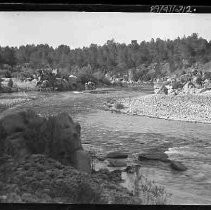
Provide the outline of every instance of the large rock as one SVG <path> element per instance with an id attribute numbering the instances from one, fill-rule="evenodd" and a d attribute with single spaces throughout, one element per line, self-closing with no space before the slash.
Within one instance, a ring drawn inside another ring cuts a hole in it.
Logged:
<path id="1" fill-rule="evenodd" d="M 168 155 L 167 155 L 163 152 L 151 152 L 153 153 L 149 152 L 151 153 L 145 153 L 139 154 L 138 158 L 140 161 L 155 160 L 165 162 L 169 162 Z"/>
<path id="2" fill-rule="evenodd" d="M 115 151 L 117 152 L 111 152 L 106 155 L 107 158 L 119 159 L 123 159 L 128 157 L 128 154 L 121 152 Z"/>
<path id="3" fill-rule="evenodd" d="M 81 131 L 80 125 L 72 120 L 68 113 L 62 113 L 52 117 L 47 118 L 41 117 L 31 110 L 18 112 L 6 116 L 0 120 L 0 138 L 1 136 L 0 143 L 1 148 L 0 151 L 1 153 L 11 155 L 18 159 L 22 159 L 31 154 L 44 154 L 61 162 L 65 164 L 73 165 L 80 170 L 83 170 L 89 173 L 91 166 L 88 154 L 86 154 L 82 147 L 80 135 Z"/>

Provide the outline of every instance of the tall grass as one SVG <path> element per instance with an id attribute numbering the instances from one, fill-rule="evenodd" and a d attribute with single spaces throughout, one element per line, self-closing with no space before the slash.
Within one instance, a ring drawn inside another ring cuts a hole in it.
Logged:
<path id="1" fill-rule="evenodd" d="M 157 185 L 154 181 L 148 180 L 145 176 L 140 173 L 140 166 L 138 165 L 136 165 L 135 173 L 134 190 L 134 195 L 141 198 L 144 205 L 163 205 L 167 204 L 167 201 L 170 196 L 170 194 L 166 192 L 165 188 L 162 186 Z"/>

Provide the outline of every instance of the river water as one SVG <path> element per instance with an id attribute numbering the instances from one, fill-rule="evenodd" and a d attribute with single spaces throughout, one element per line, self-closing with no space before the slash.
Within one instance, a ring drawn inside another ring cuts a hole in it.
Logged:
<path id="1" fill-rule="evenodd" d="M 80 122 L 82 129 L 82 143 L 85 149 L 92 148 L 97 152 L 105 154 L 111 151 L 123 151 L 129 153 L 129 160 L 135 154 L 151 149 L 165 152 L 170 159 L 181 161 L 188 169 L 187 171 L 179 172 L 172 170 L 169 166 L 159 162 L 148 164 L 141 163 L 140 172 L 146 177 L 165 187 L 167 192 L 172 194 L 170 199 L 170 203 L 175 204 L 211 204 L 211 124 L 194 123 L 190 122 L 174 121 L 131 115 L 113 113 L 103 110 L 103 103 L 109 98 L 124 97 L 150 94 L 150 91 L 126 91 L 118 90 L 118 91 L 87 93 L 69 92 L 54 94 L 46 100 L 46 99 L 32 101 L 17 107 L 17 109 L 32 108 L 42 114 L 55 114 L 62 111 L 68 111 L 73 117 L 73 119 Z M 6 114 L 7 112 L 1 113 Z"/>
<path id="2" fill-rule="evenodd" d="M 153 164 L 141 164 L 140 172 L 147 178 L 155 180 L 155 182 L 165 187 L 168 193 L 173 194 L 170 198 L 170 203 L 175 204 L 211 204 L 211 125 L 207 124 L 175 121 L 138 116 L 133 116 L 122 114 L 118 114 L 96 109 L 88 114 L 80 114 L 76 117 L 82 126 L 82 138 L 84 143 L 92 146 L 97 150 L 103 153 L 116 150 L 121 151 L 128 152 L 130 155 L 140 153 L 149 149 L 154 149 L 159 151 L 163 151 L 168 155 L 171 160 L 177 160 L 182 162 L 188 169 L 186 172 L 178 172 L 174 171 L 168 166 L 163 163 L 156 162 Z"/>

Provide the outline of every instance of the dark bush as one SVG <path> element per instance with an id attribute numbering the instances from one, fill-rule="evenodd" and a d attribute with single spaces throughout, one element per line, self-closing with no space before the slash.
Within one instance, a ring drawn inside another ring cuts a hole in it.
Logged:
<path id="1" fill-rule="evenodd" d="M 13 79 L 12 81 L 11 77 L 8 83 L 8 87 L 12 88 L 13 86 Z"/>
<path id="2" fill-rule="evenodd" d="M 80 73 L 82 74 L 78 75 L 78 80 L 83 84 L 84 84 L 90 81 L 96 83 L 98 83 L 97 79 L 94 77 L 92 77 L 94 76 L 88 73 L 84 72 L 85 73 Z"/>
<path id="3" fill-rule="evenodd" d="M 117 109 L 124 109 L 124 105 L 118 102 L 119 103 L 115 103 L 114 107 Z"/>
<path id="4" fill-rule="evenodd" d="M 5 73 L 5 77 L 7 78 L 11 78 L 12 76 L 10 71 L 8 69 Z"/>

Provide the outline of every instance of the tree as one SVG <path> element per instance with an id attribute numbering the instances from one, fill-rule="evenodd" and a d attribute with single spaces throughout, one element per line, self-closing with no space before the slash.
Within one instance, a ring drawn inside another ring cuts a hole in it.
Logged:
<path id="1" fill-rule="evenodd" d="M 4 64 L 7 64 L 11 66 L 12 68 L 17 62 L 17 60 L 15 54 L 15 50 L 12 46 L 11 48 L 7 46 L 8 47 L 6 47 L 3 49 L 2 58 Z"/>
<path id="2" fill-rule="evenodd" d="M 8 87 L 12 88 L 13 86 L 13 81 L 10 77 L 8 84 Z"/>

